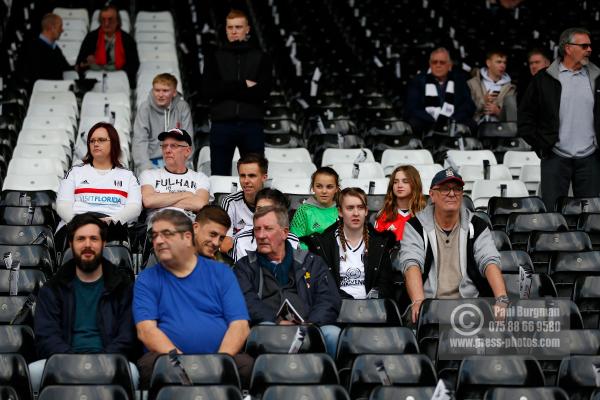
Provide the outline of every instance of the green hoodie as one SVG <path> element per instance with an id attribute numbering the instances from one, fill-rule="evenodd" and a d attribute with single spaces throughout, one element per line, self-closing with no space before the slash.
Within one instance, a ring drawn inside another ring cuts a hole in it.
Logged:
<path id="1" fill-rule="evenodd" d="M 330 207 L 325 208 L 312 197 L 299 207 L 293 217 L 290 227 L 290 231 L 300 237 L 307 236 L 316 233 L 322 233 L 324 230 L 337 221 L 338 217 L 338 210 L 335 204 Z M 302 243 L 302 248 L 306 248 L 305 247 Z"/>

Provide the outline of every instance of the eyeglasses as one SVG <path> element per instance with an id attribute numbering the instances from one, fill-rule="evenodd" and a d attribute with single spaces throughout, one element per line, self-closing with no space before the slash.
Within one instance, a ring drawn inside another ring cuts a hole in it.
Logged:
<path id="1" fill-rule="evenodd" d="M 459 195 L 463 193 L 463 187 L 459 186 L 455 186 L 457 187 L 442 187 L 434 188 L 432 189 L 437 191 L 441 194 L 445 196 L 449 195 L 451 191 L 454 192 L 455 195 Z"/>
<path id="2" fill-rule="evenodd" d="M 89 143 L 93 145 L 98 144 L 103 144 L 110 141 L 110 139 L 108 138 L 94 138 L 96 139 L 91 139 L 90 138 Z"/>
<path id="3" fill-rule="evenodd" d="M 430 63 L 433 65 L 444 65 L 448 64 L 448 61 L 444 60 L 430 60 Z"/>
<path id="4" fill-rule="evenodd" d="M 568 45 L 572 45 L 577 46 L 583 49 L 584 50 L 590 49 L 591 47 L 591 43 L 567 43 Z"/>
<path id="5" fill-rule="evenodd" d="M 159 236 L 166 240 L 168 240 L 174 237 L 177 233 L 182 233 L 187 231 L 185 230 L 170 230 L 166 229 L 158 232 L 154 231 L 152 231 L 151 236 L 152 241 L 156 240 Z"/>
<path id="6" fill-rule="evenodd" d="M 184 148 L 191 147 L 187 145 L 173 144 L 161 144 L 160 146 L 162 150 L 171 149 Z"/>

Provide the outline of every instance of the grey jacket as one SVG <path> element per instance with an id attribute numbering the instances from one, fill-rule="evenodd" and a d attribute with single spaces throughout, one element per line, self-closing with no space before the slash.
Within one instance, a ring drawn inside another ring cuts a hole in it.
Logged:
<path id="1" fill-rule="evenodd" d="M 143 170 L 155 168 L 150 159 L 162 156 L 158 135 L 162 132 L 174 128 L 178 128 L 186 130 L 193 137 L 193 125 L 190 108 L 188 104 L 179 93 L 172 101 L 171 106 L 165 109 L 157 106 L 150 91 L 147 100 L 142 103 L 137 111 L 133 129 L 132 148 L 132 154 L 136 170 L 139 175 Z"/>
<path id="2" fill-rule="evenodd" d="M 426 249 L 422 232 L 417 232 L 410 224 L 406 224 L 404 230 L 400 251 L 393 263 L 394 269 L 404 274 L 409 266 L 416 265 L 424 272 Z M 463 206 L 460 212 L 459 255 L 462 278 L 459 289 L 460 294 L 462 298 L 471 298 L 478 297 L 479 292 L 467 274 L 467 241 L 469 237 L 471 228 L 470 221 L 474 214 Z M 424 293 L 426 298 L 434 298 L 437 291 L 437 272 L 438 264 L 437 244 L 434 220 L 434 205 L 429 205 L 421 212 L 416 215 L 425 230 L 428 244 L 432 249 L 434 260 L 427 279 L 424 284 Z M 494 243 L 490 230 L 486 228 L 473 243 L 474 258 L 481 274 L 485 278 L 485 270 L 489 264 L 495 264 L 501 268 L 500 255 Z"/>
<path id="3" fill-rule="evenodd" d="M 495 101 L 495 104 L 501 107 L 501 112 L 497 119 L 501 122 L 510 122 L 517 121 L 517 105 L 516 86 L 511 83 L 502 86 L 502 88 Z M 476 106 L 476 111 L 474 117 L 475 121 L 479 123 L 481 119 L 484 115 L 485 99 L 487 92 L 485 85 L 482 80 L 480 70 L 477 70 L 473 77 L 467 81 L 471 94 L 472 99 Z"/>

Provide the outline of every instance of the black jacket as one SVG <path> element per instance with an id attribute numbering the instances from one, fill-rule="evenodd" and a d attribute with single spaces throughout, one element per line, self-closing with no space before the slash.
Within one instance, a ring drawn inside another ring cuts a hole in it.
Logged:
<path id="1" fill-rule="evenodd" d="M 36 349 L 40 358 L 47 358 L 54 353 L 71 353 L 72 330 L 75 317 L 75 298 L 72 283 L 75 278 L 75 261 L 71 260 L 59 269 L 53 278 L 41 288 L 37 299 L 34 320 Z M 120 353 L 133 358 L 138 347 L 132 314 L 132 284 L 128 277 L 107 260 L 103 258 L 102 263 L 103 267 L 104 289 L 96 311 L 98 325 L 105 353 Z"/>
<path id="2" fill-rule="evenodd" d="M 390 252 L 395 244 L 395 236 L 389 231 L 381 232 L 377 232 L 369 225 L 369 235 L 368 252 L 365 261 L 365 288 L 367 294 L 373 288 L 378 288 L 380 298 L 393 298 L 393 275 L 391 265 Z M 321 256 L 325 261 L 335 280 L 337 288 L 340 288 L 340 271 L 339 248 L 335 235 L 338 225 L 336 222 L 320 234 L 314 234 L 309 236 L 306 241 L 310 251 Z M 347 298 L 350 296 L 340 290 L 342 296 Z"/>
<path id="3" fill-rule="evenodd" d="M 561 82 L 557 79 L 559 61 L 555 60 L 548 68 L 537 73 L 529 85 L 520 103 L 518 111 L 518 132 L 532 147 L 540 158 L 546 158 L 559 139 L 559 127 L 560 123 L 559 116 L 561 93 Z M 589 64 L 590 79 L 593 79 L 594 108 L 593 112 L 594 125 L 597 141 L 600 144 L 600 92 L 600 72 L 596 66 Z"/>
<path id="4" fill-rule="evenodd" d="M 304 301 L 307 314 L 305 321 L 319 325 L 332 324 L 337 320 L 341 305 L 341 300 L 326 265 L 321 258 L 304 250 L 294 250 L 292 271 L 298 297 Z M 261 286 L 261 266 L 259 265 L 256 252 L 249 251 L 247 255 L 238 261 L 235 265 L 234 271 L 245 298 L 246 304 L 253 324 L 267 321 L 274 322 L 277 311 L 262 301 Z"/>
<path id="5" fill-rule="evenodd" d="M 135 40 L 126 32 L 121 30 L 122 39 L 125 56 L 125 63 L 123 69 L 127 74 L 131 88 L 135 88 L 137 84 L 137 72 L 140 64 Z M 76 61 L 76 65 L 86 61 L 87 57 L 95 54 L 98 37 L 99 29 L 93 31 L 88 33 L 82 42 L 78 56 Z"/>
<path id="6" fill-rule="evenodd" d="M 245 42 L 233 42 L 216 51 L 212 57 L 208 57 L 205 64 L 202 83 L 204 96 L 211 102 L 211 121 L 263 120 L 263 103 L 268 96 L 271 88 L 272 74 L 272 64 L 270 58 L 264 53 Z M 255 86 L 248 88 L 245 80 L 258 82 Z"/>
<path id="7" fill-rule="evenodd" d="M 64 71 L 74 69 L 68 63 L 58 45 L 54 49 L 38 37 L 30 43 L 25 53 L 21 65 L 24 77 L 30 87 L 32 87 L 36 80 L 40 79 L 57 80 L 62 80 Z"/>

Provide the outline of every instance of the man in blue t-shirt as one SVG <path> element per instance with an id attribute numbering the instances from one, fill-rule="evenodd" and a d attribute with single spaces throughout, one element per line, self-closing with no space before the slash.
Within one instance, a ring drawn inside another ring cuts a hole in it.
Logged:
<path id="1" fill-rule="evenodd" d="M 153 365 L 157 357 L 173 350 L 183 354 L 225 353 L 235 357 L 243 384 L 250 373 L 253 359 L 244 354 L 239 354 L 249 333 L 248 313 L 244 299 L 235 276 L 228 266 L 196 255 L 192 222 L 186 215 L 174 210 L 162 210 L 153 216 L 151 233 L 154 252 L 160 263 L 145 270 L 139 275 L 134 287 L 133 313 L 138 335 L 147 352 L 138 362 L 140 373 L 140 387 L 148 388 Z"/>

